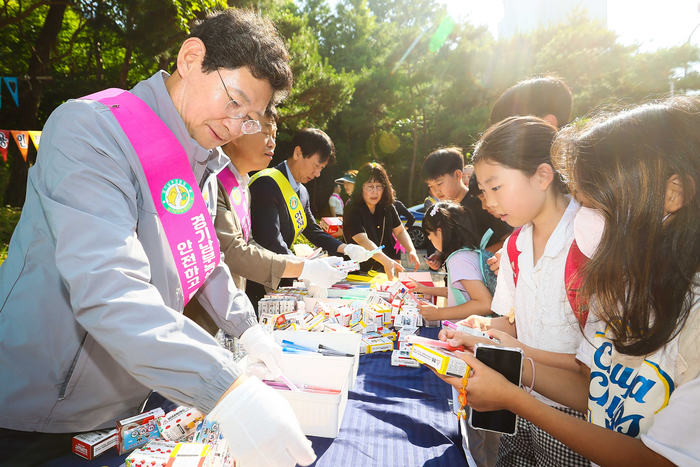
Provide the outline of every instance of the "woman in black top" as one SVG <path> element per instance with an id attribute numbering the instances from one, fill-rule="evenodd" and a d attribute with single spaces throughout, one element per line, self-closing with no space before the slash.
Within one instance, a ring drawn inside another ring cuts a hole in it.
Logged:
<path id="1" fill-rule="evenodd" d="M 374 255 L 373 259 L 361 264 L 362 270 L 379 269 L 383 267 L 391 281 L 396 273 L 404 270 L 400 263 L 400 254 L 395 248 L 395 238 L 405 249 L 410 261 L 417 269 L 420 263 L 414 247 L 407 232 L 401 223 L 397 212 L 394 206 L 394 192 L 385 169 L 379 163 L 366 163 L 359 169 L 356 179 L 356 187 L 349 202 L 346 207 L 343 225 L 344 238 L 347 243 L 354 243 L 371 250 L 381 245 L 386 246 L 382 251 Z"/>

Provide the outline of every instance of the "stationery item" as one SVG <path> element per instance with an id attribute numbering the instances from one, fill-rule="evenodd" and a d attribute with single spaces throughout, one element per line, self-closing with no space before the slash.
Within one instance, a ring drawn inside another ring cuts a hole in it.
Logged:
<path id="1" fill-rule="evenodd" d="M 117 421 L 116 426 L 118 437 L 117 449 L 120 455 L 144 445 L 149 441 L 160 437 L 160 432 L 156 423 L 156 419 L 165 415 L 164 411 L 160 407 L 151 411 L 144 413 L 125 419 Z"/>
<path id="2" fill-rule="evenodd" d="M 306 392 L 310 393 L 321 394 L 336 395 L 342 392 L 339 390 L 324 388 L 302 384 L 294 386 L 301 392 Z M 275 389 L 282 390 L 291 390 L 286 384 L 281 382 L 268 380 L 263 380 L 263 383 Z"/>
<path id="3" fill-rule="evenodd" d="M 445 349 L 452 352 L 458 350 L 464 352 L 464 346 L 455 347 L 451 346 L 448 342 L 436 340 L 414 335 L 406 336 L 406 342 L 413 344 L 419 344 L 436 348 L 440 348 Z"/>
<path id="4" fill-rule="evenodd" d="M 458 326 L 451 322 L 447 320 L 443 320 L 442 323 L 444 327 L 455 330 L 458 330 Z"/>
<path id="5" fill-rule="evenodd" d="M 391 365 L 394 366 L 416 368 L 420 368 L 420 363 L 410 357 L 410 351 L 404 350 L 393 350 L 391 360 Z"/>
<path id="6" fill-rule="evenodd" d="M 465 374 L 467 367 L 466 362 L 453 353 L 443 348 L 433 347 L 416 343 L 412 343 L 410 351 L 410 357 L 417 361 L 432 368 L 440 374 L 462 378 Z"/>
<path id="7" fill-rule="evenodd" d="M 286 384 L 289 389 L 295 392 L 300 392 L 300 389 L 285 376 L 283 375 L 285 374 L 280 374 L 279 378 Z"/>
<path id="8" fill-rule="evenodd" d="M 79 434 L 73 437 L 72 444 L 72 452 L 88 460 L 92 460 L 117 444 L 117 429 L 106 429 Z"/>

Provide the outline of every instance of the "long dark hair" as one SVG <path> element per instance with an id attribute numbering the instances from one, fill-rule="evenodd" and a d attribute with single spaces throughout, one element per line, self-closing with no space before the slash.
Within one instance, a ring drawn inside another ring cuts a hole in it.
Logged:
<path id="1" fill-rule="evenodd" d="M 540 118 L 529 116 L 524 117 L 510 117 L 492 126 L 484 133 L 474 149 L 472 160 L 475 165 L 481 162 L 487 162 L 499 164 L 509 168 L 518 170 L 530 177 L 534 175 L 541 164 L 547 164 L 552 166 L 550 155 L 551 146 L 557 132 L 556 128 Z M 561 193 L 566 193 L 566 186 L 555 169 L 552 185 L 555 190 Z"/>
<path id="2" fill-rule="evenodd" d="M 675 98 L 641 106 L 612 116 L 602 116 L 592 121 L 583 129 L 567 128 L 558 137 L 553 148 L 553 160 L 576 196 L 601 212 L 606 221 L 601 242 L 594 255 L 583 269 L 580 298 L 592 304 L 591 310 L 611 327 L 615 348 L 623 354 L 640 356 L 654 352 L 669 342 L 680 332 L 694 303 L 690 289 L 700 262 L 700 198 L 695 194 L 700 185 L 700 101 L 688 98 Z M 667 222 L 663 223 L 666 187 L 669 179 L 675 173 L 682 180 L 684 204 Z"/>
<path id="3" fill-rule="evenodd" d="M 435 233 L 439 227 L 442 232 L 442 248 L 441 250 L 445 257 L 462 248 L 469 248 L 476 251 L 479 247 L 479 241 L 469 212 L 464 209 L 461 205 L 453 202 L 439 202 L 427 210 L 424 217 L 422 225 L 427 232 Z"/>
<path id="4" fill-rule="evenodd" d="M 394 190 L 388 175 L 385 169 L 380 163 L 374 162 L 370 162 L 363 165 L 358 171 L 356 177 L 355 188 L 351 197 L 352 202 L 356 207 L 365 202 L 363 198 L 363 185 L 368 182 L 374 182 L 381 183 L 384 187 L 381 199 L 378 204 L 383 207 L 392 206 L 395 200 L 394 195 Z"/>

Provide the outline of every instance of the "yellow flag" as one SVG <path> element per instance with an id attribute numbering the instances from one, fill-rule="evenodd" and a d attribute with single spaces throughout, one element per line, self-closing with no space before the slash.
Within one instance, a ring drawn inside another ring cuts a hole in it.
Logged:
<path id="1" fill-rule="evenodd" d="M 42 131 L 33 131 L 29 130 L 28 132 L 31 139 L 34 145 L 38 152 L 40 141 Z"/>

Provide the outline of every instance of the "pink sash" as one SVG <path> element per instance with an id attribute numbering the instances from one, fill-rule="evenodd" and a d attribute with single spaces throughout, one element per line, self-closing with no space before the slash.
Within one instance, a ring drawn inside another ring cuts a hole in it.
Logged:
<path id="1" fill-rule="evenodd" d="M 147 104 L 129 92 L 119 89 L 112 88 L 87 96 L 82 99 L 97 100 L 109 108 L 131 143 L 141 163 L 155 207 L 170 247 L 183 290 L 185 305 L 191 299 L 220 261 L 220 249 L 210 215 L 184 149 L 172 132 Z"/>
<path id="2" fill-rule="evenodd" d="M 228 166 L 217 175 L 218 179 L 222 184 L 229 197 L 234 211 L 241 225 L 245 241 L 248 242 L 251 234 L 251 218 L 248 204 L 245 189 L 240 187 L 234 173 L 233 173 Z"/>

